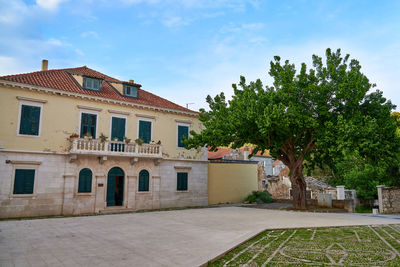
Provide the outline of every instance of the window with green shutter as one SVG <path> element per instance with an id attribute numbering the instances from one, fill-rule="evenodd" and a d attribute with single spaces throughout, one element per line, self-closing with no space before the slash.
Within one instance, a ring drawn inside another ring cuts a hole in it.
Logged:
<path id="1" fill-rule="evenodd" d="M 149 143 L 151 140 L 151 126 L 152 122 L 148 121 L 139 120 L 139 138 L 141 138 L 144 142 L 145 143 Z"/>
<path id="2" fill-rule="evenodd" d="M 28 135 L 34 135 L 38 136 L 39 134 L 40 114 L 41 108 L 38 106 L 22 105 L 21 108 L 20 126 L 19 130 L 19 134 Z"/>
<path id="3" fill-rule="evenodd" d="M 92 188 L 92 171 L 86 167 L 79 172 L 78 192 L 79 193 L 90 193 Z"/>
<path id="4" fill-rule="evenodd" d="M 97 116 L 96 114 L 82 113 L 81 116 L 81 126 L 80 137 L 84 137 L 88 132 L 94 139 L 96 136 L 96 130 Z"/>
<path id="5" fill-rule="evenodd" d="M 34 183 L 35 171 L 34 169 L 17 169 L 15 170 L 15 174 L 14 187 L 13 194 L 33 194 Z"/>
<path id="6" fill-rule="evenodd" d="M 184 140 L 188 138 L 189 134 L 189 128 L 188 126 L 178 125 L 178 147 L 183 147 L 187 146 L 183 143 Z"/>
<path id="7" fill-rule="evenodd" d="M 177 191 L 187 191 L 188 189 L 188 173 L 184 172 L 178 172 L 177 175 Z"/>
<path id="8" fill-rule="evenodd" d="M 141 170 L 139 174 L 139 182 L 138 191 L 149 191 L 149 172 L 146 170 Z"/>

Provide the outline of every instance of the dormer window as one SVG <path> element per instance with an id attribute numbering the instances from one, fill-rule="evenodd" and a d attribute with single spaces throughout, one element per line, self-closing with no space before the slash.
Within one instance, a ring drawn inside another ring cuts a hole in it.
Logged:
<path id="1" fill-rule="evenodd" d="M 138 87 L 130 85 L 128 85 L 124 84 L 124 95 L 127 96 L 133 97 L 136 98 L 138 97 Z"/>
<path id="2" fill-rule="evenodd" d="M 101 88 L 102 80 L 100 79 L 85 77 L 83 77 L 83 84 L 85 89 L 95 90 L 97 91 Z"/>

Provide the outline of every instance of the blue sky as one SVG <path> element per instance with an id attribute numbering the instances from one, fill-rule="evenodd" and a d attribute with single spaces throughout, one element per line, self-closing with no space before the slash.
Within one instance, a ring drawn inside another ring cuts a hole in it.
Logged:
<path id="1" fill-rule="evenodd" d="M 248 81 L 260 78 L 266 83 L 271 83 L 268 73 L 269 62 L 276 54 L 297 64 L 304 62 L 310 65 L 312 53 L 323 56 L 326 48 L 339 49 L 360 61 L 363 71 L 393 103 L 400 105 L 399 81 L 400 69 L 400 1 L 347 1 L 343 0 L 327 1 L 312 1 L 202 0 L 37 0 L 25 1 L 19 0 L 0 0 L 0 75 L 28 72 L 39 70 L 42 58 L 49 59 L 49 68 L 61 68 L 87 66 L 123 80 L 133 79 L 147 90 L 184 106 L 188 103 L 195 103 L 188 106 L 195 110 L 206 106 L 205 97 L 224 91 L 228 96 L 232 94 L 231 84 L 239 81 L 239 76 L 244 75 Z"/>

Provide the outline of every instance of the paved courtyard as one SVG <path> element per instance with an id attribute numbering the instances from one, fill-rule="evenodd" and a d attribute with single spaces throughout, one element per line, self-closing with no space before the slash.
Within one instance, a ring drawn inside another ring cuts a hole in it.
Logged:
<path id="1" fill-rule="evenodd" d="M 313 213 L 233 207 L 193 209 L 171 211 L 137 213 L 97 216 L 46 219 L 15 221 L 0 221 L 0 266 L 164 266 L 198 266 L 214 258 L 229 249 L 266 229 L 306 227 L 391 224 L 400 224 L 400 216 L 378 216 L 350 214 Z"/>

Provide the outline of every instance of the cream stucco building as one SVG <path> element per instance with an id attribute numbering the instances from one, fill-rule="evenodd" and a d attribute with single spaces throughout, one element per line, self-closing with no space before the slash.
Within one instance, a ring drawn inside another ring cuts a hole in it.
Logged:
<path id="1" fill-rule="evenodd" d="M 50 70 L 44 64 L 42 71 L 0 77 L 0 107 L 1 111 L 0 144 L 0 217 L 15 217 L 96 213 L 130 210 L 153 209 L 170 207 L 207 205 L 207 152 L 202 149 L 194 150 L 186 150 L 182 141 L 190 130 L 201 131 L 201 125 L 197 113 L 141 89 L 141 85 L 133 81 L 125 82 L 108 76 L 86 67 Z"/>

